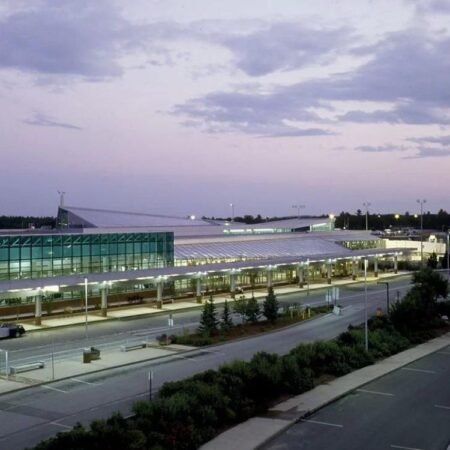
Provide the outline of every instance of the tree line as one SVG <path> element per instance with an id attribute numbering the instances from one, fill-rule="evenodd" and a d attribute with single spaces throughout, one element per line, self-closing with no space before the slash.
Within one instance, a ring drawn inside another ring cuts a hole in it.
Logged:
<path id="1" fill-rule="evenodd" d="M 54 228 L 56 225 L 56 217 L 46 216 L 39 217 L 35 216 L 8 216 L 4 215 L 0 217 L 0 229 L 17 229 L 38 228 L 45 227 Z"/>

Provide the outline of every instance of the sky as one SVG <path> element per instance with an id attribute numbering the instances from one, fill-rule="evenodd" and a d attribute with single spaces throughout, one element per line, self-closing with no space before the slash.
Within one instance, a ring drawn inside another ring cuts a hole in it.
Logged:
<path id="1" fill-rule="evenodd" d="M 419 212 L 418 199 L 426 201 L 425 210 L 450 209 L 449 180 L 450 160 L 450 0 L 229 0 L 0 0 L 0 215 L 56 215 L 60 191 L 65 191 L 66 205 L 174 215 L 231 216 L 231 202 L 235 214 L 296 215 L 295 205 L 303 205 L 302 214 L 354 212 L 368 202 L 372 212 Z"/>

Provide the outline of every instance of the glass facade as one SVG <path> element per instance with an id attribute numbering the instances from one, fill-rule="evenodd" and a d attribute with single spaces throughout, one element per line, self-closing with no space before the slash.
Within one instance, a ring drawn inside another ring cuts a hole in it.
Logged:
<path id="1" fill-rule="evenodd" d="M 27 279 L 100 272 L 110 272 L 174 266 L 174 244 L 173 233 L 165 232 L 153 233 L 116 233 L 94 234 L 79 234 L 11 235 L 0 235 L 0 280 L 15 279 Z"/>

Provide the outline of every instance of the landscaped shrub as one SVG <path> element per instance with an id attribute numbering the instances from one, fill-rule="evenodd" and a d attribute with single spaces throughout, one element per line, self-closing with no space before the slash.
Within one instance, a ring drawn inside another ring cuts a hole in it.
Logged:
<path id="1" fill-rule="evenodd" d="M 281 370 L 282 384 L 284 389 L 287 393 L 297 395 L 307 391 L 314 387 L 314 374 L 312 370 L 307 367 L 300 366 L 296 357 L 295 354 L 289 354 L 281 359 Z"/>

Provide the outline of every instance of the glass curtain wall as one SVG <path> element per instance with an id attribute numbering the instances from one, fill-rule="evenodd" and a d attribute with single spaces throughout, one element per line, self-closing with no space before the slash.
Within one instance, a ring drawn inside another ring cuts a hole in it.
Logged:
<path id="1" fill-rule="evenodd" d="M 25 279 L 100 272 L 111 272 L 173 266 L 174 260 L 173 233 L 164 233 L 64 234 L 32 235 L 6 235 L 0 236 L 0 279 Z"/>

